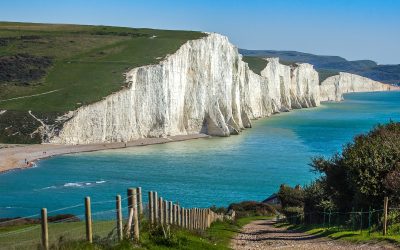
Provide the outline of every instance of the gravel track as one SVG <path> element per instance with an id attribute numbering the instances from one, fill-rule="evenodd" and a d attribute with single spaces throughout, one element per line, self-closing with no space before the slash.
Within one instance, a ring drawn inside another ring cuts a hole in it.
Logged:
<path id="1" fill-rule="evenodd" d="M 276 222 L 273 220 L 258 220 L 250 223 L 243 227 L 240 233 L 237 234 L 231 242 L 231 247 L 236 250 L 270 249 L 303 249 L 312 250 L 316 249 L 320 250 L 331 249 L 339 250 L 346 249 L 398 249 L 391 245 L 384 245 L 376 243 L 353 244 L 351 243 L 339 240 L 333 240 L 328 238 L 304 233 L 286 229 L 288 228 L 278 228 L 274 226 Z"/>

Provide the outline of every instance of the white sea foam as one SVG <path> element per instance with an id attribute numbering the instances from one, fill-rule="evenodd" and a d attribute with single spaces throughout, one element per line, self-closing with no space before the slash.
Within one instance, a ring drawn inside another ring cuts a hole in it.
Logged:
<path id="1" fill-rule="evenodd" d="M 97 181 L 89 182 L 91 181 L 81 182 L 72 182 L 66 183 L 62 186 L 65 187 L 72 187 L 72 188 L 76 187 L 91 186 L 93 185 L 105 183 L 107 181 L 101 180 Z M 53 186 L 51 187 L 47 187 L 50 188 L 54 188 L 52 187 L 56 188 L 57 187 Z"/>
<path id="2" fill-rule="evenodd" d="M 55 186 L 50 186 L 42 188 L 42 190 L 50 189 L 54 189 L 57 187 Z"/>
<path id="3" fill-rule="evenodd" d="M 80 187 L 83 185 L 80 183 L 67 183 L 62 186 L 66 187 Z"/>

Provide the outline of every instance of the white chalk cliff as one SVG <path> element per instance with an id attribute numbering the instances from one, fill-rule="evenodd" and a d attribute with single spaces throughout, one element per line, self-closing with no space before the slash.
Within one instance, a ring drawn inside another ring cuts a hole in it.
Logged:
<path id="1" fill-rule="evenodd" d="M 321 101 L 339 101 L 343 100 L 343 94 L 347 93 L 356 92 L 360 92 L 387 91 L 391 90 L 396 88 L 396 87 L 386 84 L 372 80 L 368 78 L 353 74 L 340 72 L 339 75 L 332 76 L 328 78 L 322 82 L 320 87 Z"/>
<path id="2" fill-rule="evenodd" d="M 230 43 L 226 37 L 218 34 L 209 34 L 203 38 L 186 42 L 180 49 L 156 65 L 145 66 L 133 69 L 125 75 L 130 86 L 108 96 L 100 101 L 81 108 L 73 112 L 71 119 L 65 122 L 59 133 L 50 137 L 49 143 L 80 144 L 129 141 L 140 138 L 203 133 L 219 136 L 226 136 L 239 133 L 242 129 L 251 127 L 251 120 L 269 116 L 274 113 L 300 108 L 314 107 L 319 105 L 320 101 L 341 100 L 343 92 L 386 90 L 388 86 L 361 77 L 342 73 L 338 76 L 330 77 L 319 86 L 318 74 L 310 64 L 301 63 L 291 67 L 280 64 L 277 58 L 268 59 L 268 64 L 259 75 L 250 70 L 235 46 Z"/>

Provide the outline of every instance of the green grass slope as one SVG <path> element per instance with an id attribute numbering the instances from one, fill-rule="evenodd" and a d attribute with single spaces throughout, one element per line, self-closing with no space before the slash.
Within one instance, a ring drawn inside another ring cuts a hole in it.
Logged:
<path id="1" fill-rule="evenodd" d="M 38 143 L 42 141 L 38 134 L 32 134 L 37 128 L 36 121 L 26 112 L 30 110 L 38 117 L 51 123 L 58 116 L 66 112 L 97 101 L 110 94 L 121 89 L 126 85 L 124 73 L 133 68 L 146 65 L 156 64 L 162 60 L 169 54 L 176 52 L 186 41 L 202 38 L 206 34 L 199 32 L 127 28 L 121 27 L 52 24 L 0 22 L 0 110 L 9 110 L 5 113 L 0 114 L 0 142 L 7 143 Z"/>
<path id="2" fill-rule="evenodd" d="M 50 58 L 53 62 L 40 79 L 36 79 L 18 84 L 14 81 L 7 81 L 0 79 L 0 101 L 0 109 L 14 110 L 53 111 L 65 111 L 75 109 L 82 105 L 97 101 L 111 93 L 120 89 L 124 83 L 123 73 L 134 67 L 158 63 L 168 54 L 172 54 L 183 44 L 189 40 L 201 38 L 204 34 L 199 32 L 158 30 L 100 26 L 64 25 L 19 23 L 0 22 L 0 61 L 16 55 L 26 54 L 40 58 Z M 5 101 L 7 99 L 42 94 L 42 95 L 27 98 Z"/>
<path id="3" fill-rule="evenodd" d="M 243 56 L 243 62 L 244 60 L 247 64 L 248 63 L 250 69 L 254 72 L 258 74 L 261 74 L 261 71 L 267 66 L 268 62 L 268 61 L 260 57 L 247 56 Z"/>

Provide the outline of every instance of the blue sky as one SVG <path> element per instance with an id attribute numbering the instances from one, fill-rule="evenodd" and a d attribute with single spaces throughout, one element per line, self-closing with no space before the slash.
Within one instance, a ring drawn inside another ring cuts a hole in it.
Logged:
<path id="1" fill-rule="evenodd" d="M 82 0 L 58 1 L 42 0 L 31 1 L 15 0 L 9 1 L 5 0 L 0 3 L 0 20 L 7 21 L 16 21 L 91 24 L 113 25 L 120 26 L 213 31 L 229 36 L 231 42 L 241 48 L 254 49 L 266 49 L 293 50 L 328 55 L 339 55 L 351 60 L 366 59 L 371 59 L 380 63 L 393 64 L 400 64 L 400 0 L 246 0 L 205 0 L 201 1 L 167 0 L 114 0 L 106 1 Z"/>

